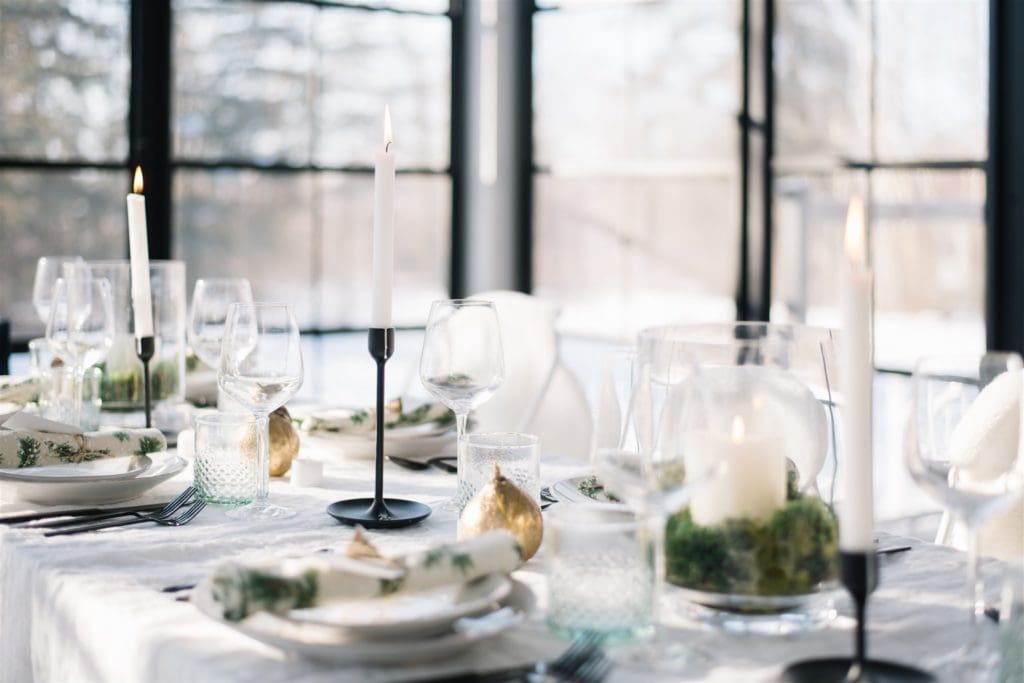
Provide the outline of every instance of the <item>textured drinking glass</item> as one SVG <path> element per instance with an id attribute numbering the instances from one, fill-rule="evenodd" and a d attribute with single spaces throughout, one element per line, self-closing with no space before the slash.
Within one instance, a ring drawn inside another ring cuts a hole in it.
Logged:
<path id="1" fill-rule="evenodd" d="M 545 543 L 548 585 L 548 624 L 555 632 L 572 638 L 585 633 L 595 633 L 611 641 L 626 641 L 651 633 L 656 572 L 654 542 L 648 526 L 625 508 L 596 505 L 556 506 L 546 513 Z"/>
<path id="2" fill-rule="evenodd" d="M 231 306 L 223 340 L 218 377 L 218 386 L 256 416 L 257 424 L 257 445 L 258 459 L 256 475 L 257 491 L 252 504 L 231 512 L 230 516 L 240 519 L 264 519 L 289 517 L 295 514 L 294 510 L 271 504 L 267 501 L 269 490 L 269 414 L 282 405 L 298 391 L 303 381 L 303 364 L 298 326 L 288 304 L 258 302 L 250 304 L 235 303 Z"/>
<path id="3" fill-rule="evenodd" d="M 465 479 L 465 434 L 467 418 L 471 410 L 482 404 L 492 396 L 504 379 L 504 355 L 499 325 L 493 301 L 465 299 L 436 301 L 432 304 L 427 323 L 419 367 L 420 378 L 424 386 L 456 414 L 458 478 L 456 496 L 445 505 L 461 510 L 471 497 Z"/>
<path id="4" fill-rule="evenodd" d="M 472 434 L 467 437 L 466 456 L 466 473 L 464 479 L 469 490 L 470 497 L 486 485 L 493 475 L 495 466 L 499 466 L 502 474 L 539 503 L 540 495 L 539 469 L 540 463 L 540 441 L 535 435 L 508 432 L 510 433 L 484 433 Z"/>
<path id="5" fill-rule="evenodd" d="M 195 420 L 194 468 L 194 485 L 200 499 L 211 503 L 234 506 L 251 503 L 256 497 L 258 456 L 257 449 L 258 435 L 256 418 L 250 415 L 237 413 L 214 413 L 198 416 Z"/>

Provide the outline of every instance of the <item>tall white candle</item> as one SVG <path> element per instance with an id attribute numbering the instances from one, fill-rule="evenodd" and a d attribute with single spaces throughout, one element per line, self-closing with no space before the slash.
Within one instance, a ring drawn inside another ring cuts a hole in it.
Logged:
<path id="1" fill-rule="evenodd" d="M 854 196 L 849 205 L 844 244 L 845 255 L 840 300 L 842 319 L 842 334 L 839 352 L 839 371 L 844 402 L 842 432 L 842 451 L 840 455 L 843 499 L 839 507 L 839 548 L 847 552 L 872 552 L 874 536 L 872 445 L 872 396 L 873 366 L 871 349 L 872 273 L 867 264 L 864 211 L 860 198 Z"/>
<path id="2" fill-rule="evenodd" d="M 143 184 L 141 168 L 136 167 L 133 183 L 133 192 L 127 195 L 127 204 L 129 235 L 129 246 L 131 269 L 131 294 L 134 317 L 134 330 L 136 338 L 153 336 L 153 322 L 149 267 L 149 258 L 145 199 L 142 194 Z"/>
<path id="3" fill-rule="evenodd" d="M 389 148 L 393 141 L 389 108 L 386 105 L 384 115 L 384 147 L 376 156 L 374 180 L 374 219 L 371 328 L 388 328 L 392 326 L 392 300 L 394 257 L 394 200 L 395 166 L 394 157 Z"/>

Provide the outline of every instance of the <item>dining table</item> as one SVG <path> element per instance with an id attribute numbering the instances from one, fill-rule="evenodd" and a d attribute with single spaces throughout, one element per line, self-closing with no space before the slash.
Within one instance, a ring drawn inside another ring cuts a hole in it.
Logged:
<path id="1" fill-rule="evenodd" d="M 287 476 L 272 479 L 271 499 L 298 511 L 293 518 L 252 522 L 230 520 L 219 507 L 210 506 L 186 527 L 139 525 L 78 535 L 44 537 L 40 531 L 0 525 L 0 679 L 3 683 L 117 681 L 215 681 L 222 683 L 250 681 L 442 681 L 456 675 L 479 674 L 557 657 L 571 642 L 550 632 L 545 620 L 546 591 L 543 550 L 512 575 L 535 593 L 537 605 L 521 625 L 440 661 L 406 662 L 402 655 L 402 640 L 396 640 L 394 662 L 386 666 L 330 666 L 290 656 L 205 616 L 187 600 L 188 591 L 165 592 L 166 587 L 195 584 L 221 563 L 344 551 L 355 532 L 325 514 L 331 501 L 367 494 L 372 485 L 373 460 L 347 458 L 342 452 L 320 443 L 303 445 L 303 456 L 324 462 L 324 479 L 317 487 L 294 487 Z M 967 620 L 964 553 L 918 540 L 886 536 L 883 543 L 909 545 L 910 549 L 880 559 L 880 584 L 869 606 L 869 654 L 929 668 L 941 682 L 992 681 L 998 662 L 987 669 L 966 668 L 941 660 L 961 643 Z M 806 657 L 847 655 L 851 652 L 853 622 L 849 600 L 836 593 L 837 617 L 824 629 L 787 635 L 735 634 L 705 627 L 689 619 L 684 601 L 666 590 L 659 609 L 666 620 L 657 637 L 686 646 L 692 653 L 685 669 L 632 657 L 612 668 L 609 681 L 777 681 L 786 664 Z M 400 529 L 367 532 L 369 539 L 386 554 L 399 554 L 456 539 L 456 513 L 438 509 L 422 524 Z M 455 475 L 434 468 L 415 471 L 386 463 L 387 490 L 436 506 L 454 493 Z M 550 483 L 588 472 L 587 463 L 545 453 L 541 466 L 541 482 Z M 137 502 L 169 500 L 191 483 L 191 467 L 147 494 Z M 982 565 L 995 602 L 1005 563 L 987 559 Z M 979 646 L 997 651 L 998 626 L 985 620 Z M 0 514 L 33 508 L 32 504 L 3 500 Z"/>

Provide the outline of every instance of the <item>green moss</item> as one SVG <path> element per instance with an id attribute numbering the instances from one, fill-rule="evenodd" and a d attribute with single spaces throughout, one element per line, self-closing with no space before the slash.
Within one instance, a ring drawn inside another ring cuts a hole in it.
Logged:
<path id="1" fill-rule="evenodd" d="M 766 520 L 732 519 L 707 527 L 694 523 L 687 509 L 670 518 L 666 527 L 666 567 L 668 581 L 683 587 L 710 592 L 768 596 L 793 595 L 811 592 L 821 583 L 836 576 L 837 524 L 831 509 L 818 499 L 810 496 L 798 496 L 789 501 Z"/>
<path id="2" fill-rule="evenodd" d="M 112 375 L 107 373 L 105 364 L 101 363 L 96 366 L 103 371 L 100 387 L 101 400 L 105 403 L 137 403 L 143 401 L 142 372 L 141 367 Z M 150 379 L 151 384 L 152 400 L 157 401 L 170 397 L 178 390 L 178 365 L 173 360 L 163 360 L 152 365 Z"/>

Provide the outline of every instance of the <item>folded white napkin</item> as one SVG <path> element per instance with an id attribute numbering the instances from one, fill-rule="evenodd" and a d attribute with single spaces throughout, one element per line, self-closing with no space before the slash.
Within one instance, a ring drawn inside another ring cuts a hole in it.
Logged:
<path id="1" fill-rule="evenodd" d="M 166 450 L 166 439 L 158 429 L 119 429 L 85 433 L 76 426 L 56 422 L 19 411 L 0 427 L 0 468 L 16 468 L 85 462 L 99 459 L 152 453 Z"/>
<path id="2" fill-rule="evenodd" d="M 260 610 L 282 614 L 292 609 L 317 606 L 336 601 L 367 599 L 403 592 L 414 592 L 451 584 L 461 584 L 494 573 L 510 573 L 523 563 L 521 549 L 512 535 L 500 529 L 474 538 L 389 560 L 367 556 L 326 558 L 321 556 L 256 564 L 229 563 L 217 568 L 213 578 L 213 598 L 222 605 L 224 618 L 236 622 Z"/>

